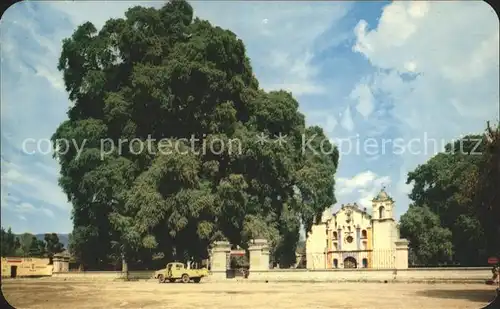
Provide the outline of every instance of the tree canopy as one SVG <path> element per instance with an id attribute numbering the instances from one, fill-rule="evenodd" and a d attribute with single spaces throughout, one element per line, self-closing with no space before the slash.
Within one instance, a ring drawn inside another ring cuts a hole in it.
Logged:
<path id="1" fill-rule="evenodd" d="M 484 235 L 486 246 L 486 252 L 491 256 L 495 256 L 500 257 L 500 184 L 500 123 L 493 127 L 488 123 L 484 138 L 485 146 L 483 150 L 482 160 L 479 165 L 477 172 L 471 175 L 470 186 L 467 194 L 472 201 L 474 212 L 484 230 Z"/>
<path id="2" fill-rule="evenodd" d="M 58 253 L 60 253 L 64 251 L 64 246 L 59 240 L 59 236 L 55 233 L 47 233 L 44 235 L 45 249 L 47 257 L 52 261 L 53 256 Z"/>
<path id="3" fill-rule="evenodd" d="M 101 267 L 113 257 L 121 256 L 125 262 L 144 261 L 161 252 L 166 260 L 182 260 L 206 257 L 208 247 L 216 239 L 226 238 L 234 245 L 245 247 L 250 238 L 266 238 L 271 242 L 273 258 L 284 264 L 293 264 L 301 221 L 309 229 L 325 208 L 335 202 L 334 177 L 338 162 L 338 153 L 319 127 L 306 127 L 304 117 L 298 110 L 298 103 L 289 92 L 281 91 L 266 92 L 260 88 L 245 52 L 245 45 L 234 33 L 193 17 L 193 8 L 185 1 L 170 1 L 160 9 L 133 7 L 126 12 L 124 18 L 109 19 L 100 31 L 90 22 L 82 24 L 63 43 L 59 64 L 72 105 L 68 112 L 68 120 L 59 126 L 53 136 L 61 169 L 60 184 L 73 206 L 73 230 L 70 247 L 73 254 L 88 267 Z M 258 134 L 270 137 L 266 142 L 259 143 Z"/>
<path id="4" fill-rule="evenodd" d="M 62 252 L 64 248 L 63 244 L 59 242 L 58 235 L 54 233 L 50 234 L 45 234 L 45 241 L 37 238 L 35 235 L 28 233 L 24 233 L 20 235 L 15 235 L 9 226 L 6 232 L 2 226 L 1 231 L 1 239 L 2 243 L 1 248 L 2 249 L 1 253 L 2 257 L 10 256 L 27 257 L 38 257 L 40 258 L 47 257 L 51 258 L 56 253 Z"/>
<path id="5" fill-rule="evenodd" d="M 401 217 L 401 235 L 409 239 L 415 263 L 430 265 L 449 263 L 464 265 L 485 265 L 488 256 L 499 255 L 500 217 L 500 202 L 498 195 L 500 169 L 498 128 L 491 128 L 488 124 L 488 134 L 470 135 L 447 145 L 444 151 L 436 155 L 409 173 L 407 182 L 414 185 L 410 197 L 414 202 L 409 208 L 408 212 Z"/>
<path id="6" fill-rule="evenodd" d="M 19 238 L 14 235 L 10 227 L 9 227 L 6 232 L 3 226 L 0 230 L 1 236 L 1 256 L 3 257 L 10 256 L 14 256 L 18 254 L 19 253 L 19 249 L 21 246 L 19 239 Z"/>

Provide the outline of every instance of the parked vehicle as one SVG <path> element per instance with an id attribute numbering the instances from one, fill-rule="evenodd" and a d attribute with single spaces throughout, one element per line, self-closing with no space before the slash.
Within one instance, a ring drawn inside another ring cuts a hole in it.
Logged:
<path id="1" fill-rule="evenodd" d="M 154 273 L 154 278 L 158 280 L 159 283 L 170 282 L 174 282 L 177 280 L 181 280 L 181 282 L 186 283 L 190 282 L 191 280 L 196 283 L 199 283 L 203 277 L 210 275 L 210 271 L 206 268 L 196 269 L 187 269 L 183 263 L 176 262 L 172 262 L 167 264 L 165 268 L 159 270 Z"/>

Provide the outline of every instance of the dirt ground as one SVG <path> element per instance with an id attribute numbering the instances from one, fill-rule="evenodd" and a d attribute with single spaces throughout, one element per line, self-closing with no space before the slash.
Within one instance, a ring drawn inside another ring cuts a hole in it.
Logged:
<path id="1" fill-rule="evenodd" d="M 154 281 L 116 282 L 71 280 L 44 278 L 42 279 L 14 279 L 2 280 L 2 292 L 7 301 L 15 308 L 68 308 L 72 309 L 109 308 L 174 308 L 221 309 L 248 308 L 281 309 L 285 308 L 302 309 L 325 308 L 368 308 L 373 309 L 406 308 L 481 308 L 495 297 L 495 287 L 482 284 L 447 284 L 361 283 L 256 283 L 248 282 L 206 283 L 194 284 L 170 283 L 160 284 Z"/>

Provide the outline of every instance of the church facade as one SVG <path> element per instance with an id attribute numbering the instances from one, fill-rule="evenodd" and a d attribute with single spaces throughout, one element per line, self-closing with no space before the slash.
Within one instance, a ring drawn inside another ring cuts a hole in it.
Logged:
<path id="1" fill-rule="evenodd" d="M 382 189 L 372 201 L 371 215 L 366 208 L 361 209 L 356 203 L 343 205 L 335 212 L 328 210 L 323 213 L 321 220 L 318 224 L 313 225 L 311 232 L 307 234 L 306 247 L 306 264 L 308 269 L 336 269 L 349 268 L 402 269 L 408 268 L 408 241 L 400 238 L 398 225 L 393 216 L 395 204 L 393 199 Z"/>

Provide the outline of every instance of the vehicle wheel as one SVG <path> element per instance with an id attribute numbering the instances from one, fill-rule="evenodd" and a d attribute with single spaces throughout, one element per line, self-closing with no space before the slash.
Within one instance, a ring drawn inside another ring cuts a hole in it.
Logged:
<path id="1" fill-rule="evenodd" d="M 200 283 L 201 279 L 202 278 L 193 278 L 193 281 L 196 283 Z"/>
<path id="2" fill-rule="evenodd" d="M 158 282 L 160 283 L 164 283 L 165 280 L 163 275 L 159 274 L 161 275 L 158 275 Z"/>
<path id="3" fill-rule="evenodd" d="M 189 275 L 185 274 L 183 274 L 181 279 L 183 283 L 189 283 L 190 280 Z"/>

